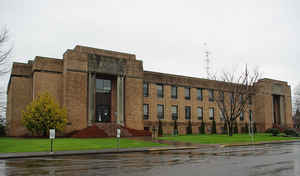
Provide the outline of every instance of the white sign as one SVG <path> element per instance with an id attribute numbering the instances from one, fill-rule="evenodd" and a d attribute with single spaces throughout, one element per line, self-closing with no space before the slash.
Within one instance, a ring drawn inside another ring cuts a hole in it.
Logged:
<path id="1" fill-rule="evenodd" d="M 50 133 L 49 138 L 51 139 L 55 139 L 55 129 L 50 129 Z"/>
<path id="2" fill-rule="evenodd" d="M 121 130 L 119 129 L 117 129 L 117 138 L 120 138 Z"/>

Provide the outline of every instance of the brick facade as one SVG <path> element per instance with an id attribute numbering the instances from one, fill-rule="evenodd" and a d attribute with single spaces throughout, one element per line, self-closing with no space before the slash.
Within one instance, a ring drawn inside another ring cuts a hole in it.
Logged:
<path id="1" fill-rule="evenodd" d="M 215 101 L 209 101 L 209 94 L 208 90 L 217 90 L 220 82 L 204 79 L 146 71 L 143 70 L 143 65 L 142 61 L 136 59 L 135 55 L 81 46 L 77 46 L 72 50 L 67 50 L 64 54 L 62 59 L 49 58 L 37 56 L 34 60 L 27 63 L 14 63 L 8 88 L 7 105 L 8 136 L 21 136 L 29 133 L 23 126 L 21 122 L 21 111 L 35 98 L 40 94 L 46 91 L 53 95 L 57 102 L 62 106 L 66 107 L 68 115 L 68 124 L 64 132 L 65 134 L 75 131 L 81 130 L 95 123 L 95 80 L 97 76 L 109 77 L 112 83 L 111 90 L 111 123 L 116 123 L 117 119 L 122 117 L 120 114 L 124 114 L 124 125 L 129 128 L 140 130 L 146 129 L 151 130 L 153 127 L 158 125 L 157 104 L 164 105 L 164 118 L 161 120 L 164 134 L 173 134 L 174 123 L 171 113 L 171 106 L 175 104 L 178 108 L 178 118 L 177 122 L 178 128 L 180 134 L 185 134 L 189 121 L 185 116 L 185 106 L 191 107 L 191 120 L 193 133 L 199 133 L 200 124 L 202 120 L 198 120 L 197 107 L 203 108 L 203 120 L 206 124 L 206 132 L 210 131 L 212 121 L 209 118 L 209 108 L 214 108 L 214 118 L 217 124 L 217 132 L 222 132 L 223 122 L 220 118 L 220 114 L 217 105 Z M 281 102 L 280 106 L 281 120 L 283 125 L 292 126 L 291 103 L 291 91 L 290 87 L 286 82 L 268 79 L 262 79 L 255 84 L 258 88 L 253 100 L 253 104 L 249 107 L 253 112 L 254 121 L 256 122 L 258 130 L 262 132 L 266 129 L 272 127 L 274 118 L 273 103 Z M 246 122 L 248 123 L 249 115 L 246 113 L 243 121 L 237 121 L 239 125 L 239 132 Z M 149 84 L 149 96 L 143 97 L 143 88 L 144 82 Z M 148 104 L 149 110 L 148 119 L 144 119 L 143 113 L 143 105 Z M 163 85 L 163 98 L 157 96 L 157 84 Z M 177 86 L 177 99 L 171 97 L 171 86 Z M 197 88 L 201 88 L 203 92 L 203 100 L 197 100 Z M 186 99 L 184 94 L 185 88 L 190 88 L 190 99 Z M 124 83 L 117 84 L 117 77 L 124 77 Z M 124 106 L 124 113 L 116 111 Z M 274 95 L 280 97 L 277 102 L 274 101 Z M 123 99 L 118 99 L 118 95 L 124 97 Z"/>

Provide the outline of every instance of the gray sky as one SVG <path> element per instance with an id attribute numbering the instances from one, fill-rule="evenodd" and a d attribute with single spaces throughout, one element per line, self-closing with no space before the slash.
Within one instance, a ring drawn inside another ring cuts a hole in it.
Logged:
<path id="1" fill-rule="evenodd" d="M 294 87 L 299 81 L 300 64 L 296 61 L 300 54 L 299 46 L 300 16 L 300 0 L 294 0 L 179 0 L 147 0 L 88 0 L 82 1 L 50 0 L 46 1 L 30 0 L 0 0 L 0 25 L 6 25 L 10 32 L 14 48 L 12 56 L 13 60 L 19 62 L 24 62 L 37 56 L 44 56 L 60 58 L 67 49 L 72 48 L 76 45 L 82 45 L 136 54 L 137 58 L 143 60 L 145 70 L 156 71 L 190 76 L 205 77 L 204 47 L 202 43 L 207 43 L 208 49 L 211 53 L 211 72 L 216 72 L 223 69 L 230 70 L 237 67 L 242 68 L 246 63 L 251 67 L 258 67 L 265 77 L 286 81 Z M 2 86 L 7 83 L 2 79 Z"/>

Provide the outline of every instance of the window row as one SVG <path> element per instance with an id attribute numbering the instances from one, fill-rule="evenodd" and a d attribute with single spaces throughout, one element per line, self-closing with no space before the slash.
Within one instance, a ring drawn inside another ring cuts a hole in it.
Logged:
<path id="1" fill-rule="evenodd" d="M 171 114 L 172 120 L 178 120 L 179 116 L 178 109 L 178 105 L 172 105 L 171 108 Z M 164 119 L 164 105 L 160 104 L 158 104 L 157 107 L 157 118 L 161 120 Z M 191 106 L 185 106 L 185 119 L 187 120 L 191 120 Z M 143 108 L 144 110 L 144 120 L 148 120 L 149 118 L 149 104 L 144 104 Z M 197 119 L 199 120 L 203 120 L 203 107 L 197 107 Z M 209 109 L 209 120 L 214 120 L 215 116 L 215 108 L 211 107 Z M 244 121 L 244 115 L 243 111 L 240 115 L 239 119 L 240 121 Z M 220 116 L 220 120 L 222 121 L 224 120 L 224 116 L 222 112 L 220 111 L 219 110 Z M 249 119 L 252 120 L 252 110 L 249 110 Z"/>
<path id="2" fill-rule="evenodd" d="M 156 84 L 157 90 L 157 97 L 162 98 L 164 97 L 164 85 L 162 84 Z M 178 97 L 178 86 L 172 85 L 171 88 L 171 98 L 173 99 L 177 99 Z M 185 87 L 184 90 L 184 95 L 185 99 L 190 100 L 191 98 L 191 88 L 189 87 Z M 148 97 L 149 95 L 149 83 L 145 82 L 144 81 L 143 89 L 144 87 L 143 93 L 144 91 L 144 97 Z M 197 88 L 197 99 L 202 101 L 203 99 L 203 88 Z M 210 89 L 208 89 L 209 93 L 209 101 L 214 101 L 214 90 Z"/>
<path id="3" fill-rule="evenodd" d="M 157 97 L 162 98 L 164 97 L 164 85 L 162 84 L 156 84 L 157 90 Z M 173 99 L 177 99 L 178 97 L 178 86 L 172 85 L 171 88 L 171 98 Z M 230 96 L 230 102 L 234 104 L 236 98 L 234 97 L 238 97 L 239 101 L 241 102 L 247 100 L 241 95 L 237 96 L 231 93 Z M 186 100 L 190 100 L 191 98 L 191 88 L 189 87 L 184 87 L 184 96 Z M 207 89 L 209 98 L 208 96 L 209 101 L 213 102 L 215 99 L 215 94 L 213 89 Z M 203 92 L 204 88 L 197 88 L 197 100 L 203 101 Z M 148 97 L 149 95 L 149 83 L 145 82 L 144 83 L 144 88 L 143 93 L 144 91 L 144 97 Z M 250 106 L 252 103 L 252 97 L 250 96 L 249 95 L 248 99 Z M 224 92 L 221 92 L 221 97 L 224 101 Z"/>

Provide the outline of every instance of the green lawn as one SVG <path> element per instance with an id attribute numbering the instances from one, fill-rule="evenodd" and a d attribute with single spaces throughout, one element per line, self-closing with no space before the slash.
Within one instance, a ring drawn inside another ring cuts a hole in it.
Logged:
<path id="1" fill-rule="evenodd" d="M 251 137 L 247 134 L 235 134 L 231 137 L 226 135 L 217 134 L 211 135 L 213 134 L 208 134 L 204 135 L 195 135 L 175 136 L 170 136 L 160 137 L 160 139 L 167 140 L 183 142 L 197 143 L 202 144 L 227 144 L 246 143 L 250 143 L 251 141 Z M 254 140 L 256 142 L 278 141 L 283 140 L 300 140 L 300 138 L 287 137 L 279 136 L 271 136 L 271 134 L 261 133 L 255 135 Z"/>
<path id="2" fill-rule="evenodd" d="M 102 149 L 117 148 L 117 138 L 105 138 L 89 139 L 67 138 L 58 138 L 54 140 L 54 151 L 79 150 L 91 150 Z M 35 139 L 13 138 L 8 138 L 0 138 L 0 153 L 19 152 L 33 152 L 50 151 L 50 139 Z M 166 146 L 166 145 L 155 143 L 142 141 L 138 140 L 124 139 L 120 139 L 120 148 L 130 148 L 147 147 L 162 146 Z"/>

